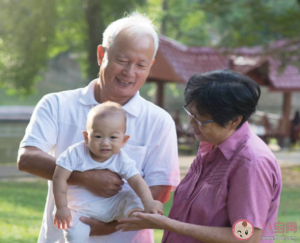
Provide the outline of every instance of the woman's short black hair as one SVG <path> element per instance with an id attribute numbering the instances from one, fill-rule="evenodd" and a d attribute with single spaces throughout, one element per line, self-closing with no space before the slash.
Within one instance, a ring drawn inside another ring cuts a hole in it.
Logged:
<path id="1" fill-rule="evenodd" d="M 225 127 L 229 121 L 238 116 L 243 116 L 242 120 L 237 129 L 254 113 L 261 93 L 260 88 L 252 79 L 243 75 L 230 70 L 222 69 L 200 74 L 196 74 L 191 77 L 185 89 L 185 93 L 184 94 L 186 105 L 195 102 L 199 115 L 211 115 L 214 121 L 217 122 L 220 126 Z"/>

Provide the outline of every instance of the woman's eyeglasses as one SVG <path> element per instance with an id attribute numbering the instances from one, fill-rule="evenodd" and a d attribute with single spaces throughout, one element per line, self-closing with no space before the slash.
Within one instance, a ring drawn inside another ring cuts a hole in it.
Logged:
<path id="1" fill-rule="evenodd" d="M 196 120 L 197 123 L 201 126 L 205 124 L 207 124 L 213 122 L 214 122 L 214 120 L 210 120 L 208 121 L 202 122 L 195 117 L 195 115 L 193 115 L 189 112 L 185 106 L 183 106 L 184 111 L 185 110 L 191 120 L 192 118 Z"/>

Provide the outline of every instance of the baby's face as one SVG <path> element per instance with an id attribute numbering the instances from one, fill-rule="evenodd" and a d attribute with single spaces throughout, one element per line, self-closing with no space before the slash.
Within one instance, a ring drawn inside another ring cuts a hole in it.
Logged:
<path id="1" fill-rule="evenodd" d="M 113 117 L 109 117 L 101 119 L 97 118 L 92 119 L 90 126 L 88 126 L 87 134 L 84 136 L 86 141 L 89 146 L 90 151 L 93 159 L 99 162 L 103 162 L 108 159 L 114 154 L 118 153 L 120 151 L 121 147 L 125 145 L 129 137 L 129 136 L 125 135 L 125 125 L 123 119 L 119 119 L 115 116 Z"/>

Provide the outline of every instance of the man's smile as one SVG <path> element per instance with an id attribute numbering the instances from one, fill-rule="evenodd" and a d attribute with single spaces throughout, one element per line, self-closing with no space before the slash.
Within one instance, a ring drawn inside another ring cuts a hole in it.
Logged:
<path id="1" fill-rule="evenodd" d="M 128 82 L 128 81 L 121 80 L 118 78 L 116 78 L 117 82 L 121 85 L 125 87 L 127 87 L 132 84 L 132 82 Z"/>

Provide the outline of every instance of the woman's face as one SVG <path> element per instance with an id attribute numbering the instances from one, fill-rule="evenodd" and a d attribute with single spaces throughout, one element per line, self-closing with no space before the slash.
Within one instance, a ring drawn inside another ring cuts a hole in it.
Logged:
<path id="1" fill-rule="evenodd" d="M 201 126 L 194 118 L 190 118 L 190 123 L 194 131 L 195 138 L 199 141 L 203 141 L 216 145 L 216 146 L 225 140 L 234 133 L 235 130 L 241 120 L 241 118 L 237 118 L 237 121 L 231 121 L 227 124 L 225 128 L 219 125 L 218 123 L 214 122 L 209 123 Z M 192 114 L 200 121 L 203 122 L 211 120 L 213 120 L 213 117 L 209 115 L 204 116 L 200 116 L 197 110 L 196 105 L 193 101 L 191 104 L 187 106 L 187 108 L 190 112 Z"/>

